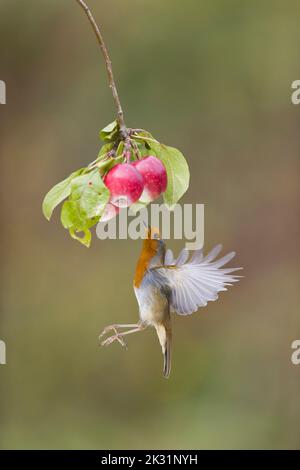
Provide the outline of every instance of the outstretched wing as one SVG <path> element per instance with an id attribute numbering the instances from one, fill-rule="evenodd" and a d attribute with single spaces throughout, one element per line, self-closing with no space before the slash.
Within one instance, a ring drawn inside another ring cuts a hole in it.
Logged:
<path id="1" fill-rule="evenodd" d="M 218 297 L 218 293 L 227 290 L 226 286 L 229 286 L 238 281 L 240 276 L 233 275 L 232 273 L 243 268 L 223 268 L 235 255 L 234 251 L 215 261 L 223 246 L 218 245 L 204 257 L 202 250 L 196 250 L 189 261 L 187 261 L 189 254 L 187 250 L 183 249 L 175 261 L 172 251 L 167 249 L 164 266 L 150 269 L 152 280 L 160 287 L 166 289 L 169 293 L 171 310 L 181 315 L 188 315 L 198 310 L 198 308 L 206 306 L 208 301 L 215 301 Z"/>

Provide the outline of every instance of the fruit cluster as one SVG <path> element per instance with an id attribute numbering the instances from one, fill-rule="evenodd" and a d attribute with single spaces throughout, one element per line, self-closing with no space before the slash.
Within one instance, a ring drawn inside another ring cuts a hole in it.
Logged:
<path id="1" fill-rule="evenodd" d="M 110 192 L 110 198 L 101 217 L 101 221 L 107 221 L 112 218 L 118 213 L 120 208 L 129 207 L 133 204 L 138 201 L 146 204 L 158 198 L 162 193 L 166 191 L 167 185 L 167 172 L 162 162 L 156 157 L 152 155 L 148 155 L 141 159 L 131 162 L 117 164 L 112 169 L 108 171 L 104 178 L 104 183 Z"/>
<path id="2" fill-rule="evenodd" d="M 127 129 L 125 136 L 121 131 L 118 122 L 115 121 L 100 131 L 100 138 L 104 142 L 96 159 L 84 167 L 72 172 L 69 176 L 55 185 L 46 195 L 43 201 L 43 212 L 46 218 L 50 219 L 55 208 L 62 203 L 60 219 L 64 228 L 68 230 L 71 237 L 88 247 L 92 241 L 91 228 L 100 221 L 105 222 L 116 216 L 122 207 L 131 207 L 134 215 L 162 194 L 164 203 L 171 210 L 186 191 L 189 184 L 189 170 L 185 158 L 178 149 L 160 143 L 147 131 L 140 129 Z"/>

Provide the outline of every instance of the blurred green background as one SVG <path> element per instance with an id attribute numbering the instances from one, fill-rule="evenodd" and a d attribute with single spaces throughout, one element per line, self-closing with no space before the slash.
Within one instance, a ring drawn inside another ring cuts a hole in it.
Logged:
<path id="1" fill-rule="evenodd" d="M 291 82 L 300 78 L 299 41 L 300 6 L 298 1 L 185 0 L 88 0 L 109 47 L 128 126 L 148 128 L 160 141 L 180 148 L 188 159 L 192 177 L 189 191 L 181 202 L 205 203 L 205 250 L 222 241 L 225 250 L 237 250 L 236 266 L 243 265 L 245 278 L 216 302 L 188 318 L 174 317 L 174 343 L 172 375 L 167 382 L 162 376 L 162 356 L 155 333 L 150 329 L 129 338 L 127 353 L 117 344 L 99 350 L 97 336 L 107 323 L 136 321 L 139 314 L 131 283 L 141 243 L 137 241 L 101 241 L 94 237 L 90 250 L 71 239 L 59 222 L 59 210 L 49 224 L 42 216 L 41 201 L 49 188 L 71 172 L 94 159 L 100 147 L 98 131 L 114 119 L 114 108 L 100 51 L 86 17 L 74 0 L 17 1 L 0 0 L 0 78 L 7 82 L 7 105 L 0 107 L 1 196 L 2 200 L 1 314 L 0 337 L 7 345 L 7 366 L 0 366 L 0 448 L 127 448 L 300 448 L 300 366 L 291 365 L 291 342 L 300 338 L 299 297 L 299 107 L 291 105 Z M 178 250 L 183 242 L 170 244 Z"/>

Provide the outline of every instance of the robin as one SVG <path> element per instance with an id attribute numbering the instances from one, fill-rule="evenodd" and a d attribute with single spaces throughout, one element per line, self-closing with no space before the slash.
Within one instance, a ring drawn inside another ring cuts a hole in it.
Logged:
<path id="1" fill-rule="evenodd" d="M 126 335 L 143 330 L 148 326 L 155 327 L 164 357 L 163 376 L 169 378 L 171 367 L 171 350 L 172 336 L 171 313 L 175 312 L 180 315 L 188 315 L 197 311 L 199 307 L 205 307 L 208 301 L 214 301 L 218 299 L 218 293 L 227 290 L 226 286 L 238 281 L 240 276 L 232 275 L 232 273 L 243 268 L 223 268 L 235 256 L 235 252 L 231 252 L 219 259 L 215 260 L 222 249 L 222 245 L 217 245 L 204 258 L 202 250 L 195 250 L 189 261 L 189 252 L 184 247 L 176 260 L 170 249 L 166 250 L 166 246 L 159 233 L 156 229 L 148 228 L 146 237 L 143 242 L 142 251 L 137 263 L 133 285 L 139 308 L 140 319 L 138 323 L 132 324 L 115 324 L 107 326 L 101 334 L 99 338 L 113 330 L 113 335 L 102 341 L 101 345 L 108 346 L 117 340 L 123 347 L 127 347 L 124 339 Z M 121 331 L 124 327 L 128 331 Z"/>

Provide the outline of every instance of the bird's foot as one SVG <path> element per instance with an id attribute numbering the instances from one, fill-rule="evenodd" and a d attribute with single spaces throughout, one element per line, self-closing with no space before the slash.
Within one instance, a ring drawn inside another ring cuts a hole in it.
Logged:
<path id="1" fill-rule="evenodd" d="M 106 326 L 100 334 L 99 336 L 99 340 L 105 335 L 109 332 L 112 331 L 113 331 L 117 334 L 118 332 L 116 326 L 116 325 L 112 324 L 114 325 L 110 325 Z"/>
<path id="2" fill-rule="evenodd" d="M 111 344 L 112 342 L 117 341 L 124 347 L 127 349 L 127 346 L 123 338 L 126 335 L 141 331 L 146 328 L 146 324 L 139 322 L 140 323 L 132 324 L 116 324 L 107 326 L 100 335 L 99 338 L 101 340 L 102 336 L 111 331 L 114 331 L 115 334 L 114 334 L 105 340 L 101 342 L 102 347 L 103 345 L 107 346 Z M 123 329 L 124 327 L 125 329 L 130 328 L 126 331 L 121 333 L 117 330 L 119 329 Z"/>
<path id="3" fill-rule="evenodd" d="M 119 333 L 115 325 L 110 325 L 106 327 L 105 327 L 101 334 L 99 336 L 99 340 L 106 334 L 111 331 L 114 331 L 115 334 L 111 336 L 105 340 L 101 342 L 101 346 L 107 346 L 111 344 L 115 341 L 118 341 L 121 345 L 121 346 L 126 348 L 124 349 L 127 349 L 127 345 L 122 337 L 122 334 Z"/>
<path id="4" fill-rule="evenodd" d="M 120 335 L 121 334 L 117 333 L 116 334 L 111 336 L 105 340 L 101 342 L 101 346 L 108 346 L 114 342 L 114 341 L 118 341 L 121 345 L 123 347 L 126 349 L 128 349 L 127 345 L 123 339 Z"/>

